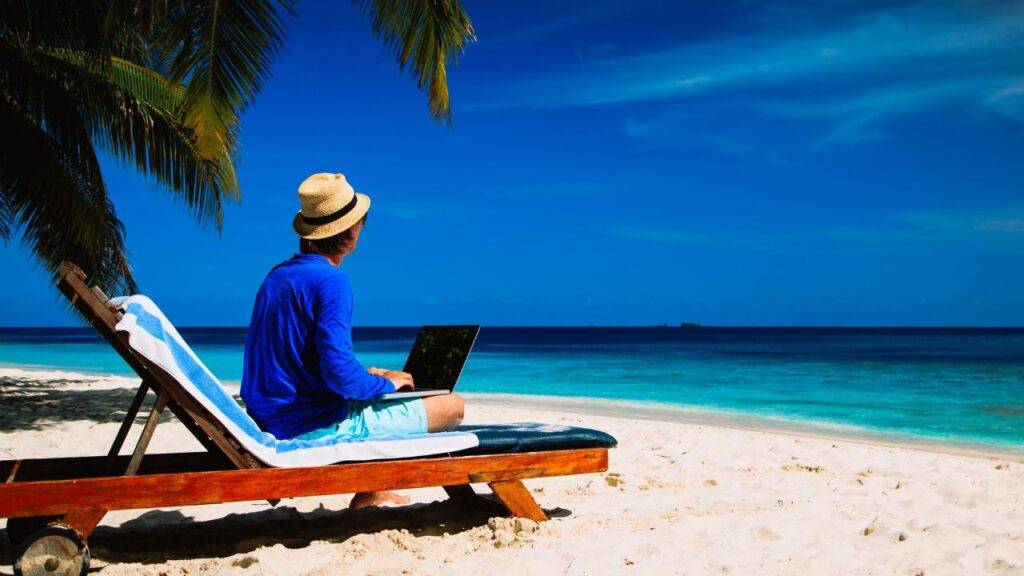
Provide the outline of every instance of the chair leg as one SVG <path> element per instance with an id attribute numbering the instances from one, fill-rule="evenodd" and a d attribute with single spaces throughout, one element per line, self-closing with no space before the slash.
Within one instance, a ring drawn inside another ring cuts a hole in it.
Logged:
<path id="1" fill-rule="evenodd" d="M 517 480 L 509 480 L 507 481 L 498 481 L 489 483 L 489 486 L 513 516 L 526 518 L 540 522 L 548 519 L 546 515 L 523 484 Z"/>
<path id="2" fill-rule="evenodd" d="M 161 415 L 169 400 L 169 394 L 165 391 L 161 391 L 158 396 L 151 410 L 148 418 L 125 473 L 126 476 L 133 476 L 138 470 L 146 449 Z"/>
<path id="3" fill-rule="evenodd" d="M 108 453 L 111 458 L 118 456 L 121 448 L 134 422 L 148 392 L 149 388 L 148 383 L 144 380 L 140 385 L 114 440 Z"/>
<path id="4" fill-rule="evenodd" d="M 60 521 L 61 522 L 79 533 L 83 539 L 87 539 L 105 515 L 107 510 L 100 508 L 78 508 L 68 511 Z"/>

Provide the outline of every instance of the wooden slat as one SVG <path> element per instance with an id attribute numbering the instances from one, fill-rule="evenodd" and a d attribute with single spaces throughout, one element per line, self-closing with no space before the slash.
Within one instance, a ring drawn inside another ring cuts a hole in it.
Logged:
<path id="1" fill-rule="evenodd" d="M 21 465 L 21 461 L 13 461 L 11 462 L 6 462 L 0 463 L 0 474 L 4 479 L 5 484 L 14 482 Z"/>
<path id="2" fill-rule="evenodd" d="M 0 470 L 8 471 L 12 482 L 22 482 L 117 476 L 123 475 L 131 456 L 123 455 L 115 458 L 104 456 L 75 457 L 15 460 L 0 462 Z M 234 469 L 233 464 L 219 453 L 194 452 L 179 453 L 149 454 L 144 459 L 137 474 L 141 475 L 224 470 Z"/>
<path id="3" fill-rule="evenodd" d="M 139 387 L 122 423 L 108 452 L 108 456 L 113 457 L 117 456 L 135 420 L 148 392 L 149 388 L 147 383 L 144 379 Z"/>
<path id="4" fill-rule="evenodd" d="M 538 477 L 543 475 L 543 470 L 526 469 L 524 470 L 517 470 L 514 476 L 505 471 L 485 472 L 471 474 L 469 478 L 472 483 L 489 483 L 514 480 L 518 479 Z"/>
<path id="5" fill-rule="evenodd" d="M 547 520 L 546 515 L 520 480 L 504 480 L 489 483 L 490 488 L 506 507 L 513 516 L 527 518 L 539 522 Z"/>
<path id="6" fill-rule="evenodd" d="M 274 468 L 69 480 L 13 483 L 0 485 L 0 517 L 34 516 L 63 513 L 74 508 L 95 508 L 113 510 L 208 504 L 229 502 L 466 484 L 471 473 L 523 470 L 543 470 L 542 477 L 600 472 L 607 469 L 607 449 L 600 448 L 515 454 L 417 459 L 304 468 Z M 509 497 L 517 508 L 521 507 L 522 498 L 514 494 Z M 515 492 L 514 488 L 498 487 L 507 494 Z"/>
<path id="7" fill-rule="evenodd" d="M 125 475 L 130 476 L 134 475 L 140 467 L 143 457 L 164 409 L 168 402 L 169 396 L 166 390 L 160 392 L 151 410 L 146 423 L 134 450 L 131 459 L 125 472 Z"/>

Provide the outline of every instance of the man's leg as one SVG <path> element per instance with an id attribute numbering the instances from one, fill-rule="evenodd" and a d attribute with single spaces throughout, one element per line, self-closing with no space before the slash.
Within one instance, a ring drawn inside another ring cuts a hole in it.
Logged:
<path id="1" fill-rule="evenodd" d="M 454 427 L 461 423 L 464 415 L 464 403 L 461 397 L 454 393 L 445 395 L 427 397 L 422 399 L 427 418 L 427 426 L 428 432 L 440 432 Z M 390 491 L 381 491 L 355 494 L 350 504 L 350 509 L 355 510 L 371 506 L 404 505 L 410 503 L 410 498 Z"/>
<path id="2" fill-rule="evenodd" d="M 390 491 L 379 491 L 375 492 L 365 492 L 355 494 L 350 502 L 349 507 L 350 510 L 358 510 L 364 508 L 376 506 L 403 506 L 409 504 L 411 501 L 409 497 Z"/>
<path id="3" fill-rule="evenodd" d="M 441 432 L 459 425 L 464 417 L 464 400 L 458 395 L 453 393 L 448 395 L 431 396 L 423 399 L 425 406 L 427 417 L 428 432 Z"/>

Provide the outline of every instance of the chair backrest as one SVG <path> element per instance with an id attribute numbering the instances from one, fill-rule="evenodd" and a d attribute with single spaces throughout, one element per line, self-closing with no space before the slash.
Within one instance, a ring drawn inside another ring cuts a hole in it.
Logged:
<path id="1" fill-rule="evenodd" d="M 254 468 L 263 466 L 259 460 L 247 451 L 198 403 L 177 385 L 173 377 L 158 366 L 152 365 L 134 351 L 127 341 L 127 335 L 117 332 L 116 325 L 121 319 L 102 292 L 88 286 L 84 272 L 74 263 L 65 262 L 61 265 L 58 288 L 73 306 L 97 331 L 135 372 L 156 392 L 166 391 L 171 398 L 168 406 L 179 420 L 209 451 L 221 453 L 239 468 Z"/>

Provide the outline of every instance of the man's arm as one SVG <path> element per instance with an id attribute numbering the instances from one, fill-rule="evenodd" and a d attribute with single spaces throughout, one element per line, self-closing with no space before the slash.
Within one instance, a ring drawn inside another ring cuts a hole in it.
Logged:
<path id="1" fill-rule="evenodd" d="M 324 282 L 320 290 L 318 306 L 313 310 L 316 321 L 315 342 L 320 359 L 321 374 L 328 386 L 341 397 L 354 400 L 368 400 L 395 391 L 395 385 L 387 378 L 369 373 L 361 364 L 355 356 L 351 339 L 352 291 L 345 278 L 340 275 Z"/>

